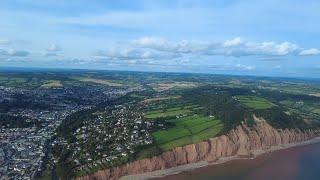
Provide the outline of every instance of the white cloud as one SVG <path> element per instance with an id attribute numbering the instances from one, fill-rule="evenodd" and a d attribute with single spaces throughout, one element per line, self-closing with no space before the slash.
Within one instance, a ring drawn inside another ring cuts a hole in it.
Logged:
<path id="1" fill-rule="evenodd" d="M 11 50 L 7 51 L 9 56 L 24 57 L 29 55 L 29 52 L 25 51 L 17 50 L 9 49 Z"/>
<path id="2" fill-rule="evenodd" d="M 198 41 L 188 41 L 184 40 L 180 41 L 170 41 L 166 39 L 162 38 L 152 37 L 144 37 L 133 41 L 133 45 L 137 46 L 141 48 L 149 48 L 154 49 L 160 51 L 165 51 L 175 53 L 195 53 L 201 51 L 202 49 L 207 47 L 208 45 Z"/>
<path id="3" fill-rule="evenodd" d="M 246 50 L 252 55 L 264 55 L 277 56 L 294 55 L 300 49 L 298 45 L 288 42 L 277 43 L 277 42 L 270 41 L 270 42 L 255 43 L 247 42 L 245 46 L 245 50 Z"/>
<path id="4" fill-rule="evenodd" d="M 0 39 L 0 45 L 8 45 L 12 43 L 10 40 L 4 39 Z"/>
<path id="5" fill-rule="evenodd" d="M 0 55 L 7 57 L 25 57 L 29 55 L 30 53 L 28 51 L 18 50 L 11 49 L 7 50 L 0 49 Z"/>
<path id="6" fill-rule="evenodd" d="M 246 56 L 278 56 L 295 55 L 299 55 L 299 51 L 302 49 L 297 45 L 293 43 L 285 41 L 286 42 L 276 42 L 272 41 L 264 42 L 254 42 L 246 41 L 241 38 L 237 37 L 233 39 L 222 42 L 214 42 L 192 41 L 185 41 L 187 40 L 179 41 L 170 41 L 163 38 L 144 37 L 134 41 L 133 45 L 142 48 L 146 48 L 173 53 L 190 54 L 214 55 L 231 56 L 237 57 Z M 312 50 L 312 54 L 316 54 L 314 50 Z"/>
<path id="7" fill-rule="evenodd" d="M 299 53 L 299 55 L 304 56 L 312 56 L 319 55 L 320 54 L 320 50 L 313 48 L 305 50 L 304 50 Z"/>
<path id="8" fill-rule="evenodd" d="M 61 53 L 62 49 L 59 45 L 53 44 L 51 44 L 51 46 L 45 50 L 42 54 L 42 56 L 47 57 L 52 57 L 59 56 Z"/>
<path id="9" fill-rule="evenodd" d="M 236 64 L 236 66 L 235 67 L 240 70 L 247 70 L 248 71 L 255 70 L 255 67 L 253 66 L 246 65 L 240 64 Z"/>
<path id="10" fill-rule="evenodd" d="M 59 55 L 55 52 L 44 52 L 42 55 L 46 57 L 50 57 L 57 56 Z"/>
<path id="11" fill-rule="evenodd" d="M 299 49 L 298 45 L 288 42 L 284 42 L 280 44 L 276 44 L 275 47 L 275 48 L 277 55 L 289 55 L 287 54 L 295 52 Z"/>
<path id="12" fill-rule="evenodd" d="M 46 50 L 50 52 L 55 52 L 62 51 L 62 48 L 59 46 L 55 44 L 53 44 L 47 49 Z"/>
<path id="13" fill-rule="evenodd" d="M 230 40 L 226 40 L 223 44 L 223 47 L 228 47 L 237 46 L 243 43 L 244 41 L 242 38 L 238 37 L 235 38 Z"/>
<path id="14" fill-rule="evenodd" d="M 105 51 L 100 51 L 94 55 L 94 59 L 115 60 L 136 60 L 140 61 L 145 59 L 152 60 L 164 60 L 173 59 L 181 57 L 198 56 L 229 56 L 234 57 L 253 56 L 257 56 L 258 59 L 267 60 L 279 60 L 285 58 L 285 56 L 294 56 L 310 54 L 315 55 L 319 53 L 318 50 L 312 49 L 305 51 L 301 51 L 302 49 L 296 44 L 287 41 L 283 42 L 268 41 L 264 42 L 250 42 L 238 37 L 233 39 L 219 42 L 205 41 L 186 41 L 188 40 L 176 41 L 168 40 L 164 38 L 154 37 L 143 37 L 132 41 L 126 48 L 111 48 Z M 237 65 L 237 68 L 240 68 L 253 71 L 254 67 Z"/>
<path id="15" fill-rule="evenodd" d="M 287 56 L 294 56 L 310 54 L 315 55 L 319 52 L 313 49 L 305 52 L 296 44 L 287 41 L 283 42 L 268 41 L 264 42 L 254 42 L 246 41 L 241 38 L 236 38 L 229 40 L 219 42 L 201 41 L 186 41 L 188 40 L 176 41 L 168 40 L 164 38 L 154 37 L 144 37 L 134 40 L 125 47 L 115 48 L 111 48 L 104 51 L 99 51 L 93 56 L 97 60 L 121 60 L 128 61 L 128 64 L 134 62 L 146 62 L 143 60 L 160 60 L 164 63 L 170 63 L 165 60 L 169 60 L 181 58 L 188 58 L 196 56 L 208 56 L 206 57 L 215 56 L 229 56 L 234 57 L 255 56 L 259 59 L 263 60 L 278 61 L 283 59 Z M 235 64 L 234 67 L 239 70 L 245 70 L 250 71 L 255 69 L 255 67 L 241 64 Z M 130 59 L 133 62 L 129 62 Z"/>
<path id="16" fill-rule="evenodd" d="M 179 57 L 181 57 L 177 54 L 160 52 L 152 50 L 145 49 L 125 48 L 112 48 L 105 51 L 98 51 L 95 55 L 94 57 L 97 59 L 116 60 L 122 60 L 149 59 L 171 59 Z"/>

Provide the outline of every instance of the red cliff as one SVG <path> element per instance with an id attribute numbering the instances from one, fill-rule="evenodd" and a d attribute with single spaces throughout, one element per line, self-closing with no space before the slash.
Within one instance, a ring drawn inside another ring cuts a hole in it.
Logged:
<path id="1" fill-rule="evenodd" d="M 93 174 L 78 178 L 85 180 L 97 179 L 101 180 L 108 179 L 117 179 L 123 176 L 135 174 L 139 174 L 173 167 L 202 161 L 213 162 L 222 157 L 239 156 L 249 156 L 256 150 L 267 150 L 274 146 L 285 145 L 305 141 L 316 137 L 320 132 L 319 130 L 307 130 L 303 131 L 297 130 L 279 130 L 272 127 L 264 121 L 259 121 L 255 126 L 250 128 L 245 125 L 241 125 L 232 130 L 226 135 L 221 136 L 209 139 L 209 140 L 176 148 L 172 150 L 151 158 L 136 161 L 121 166 L 99 171 Z"/>

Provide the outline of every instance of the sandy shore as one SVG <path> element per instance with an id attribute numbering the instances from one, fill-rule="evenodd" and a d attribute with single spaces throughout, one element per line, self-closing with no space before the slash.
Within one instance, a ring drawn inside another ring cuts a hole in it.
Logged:
<path id="1" fill-rule="evenodd" d="M 183 165 L 171 168 L 149 172 L 141 174 L 131 175 L 126 176 L 119 178 L 122 180 L 143 180 L 162 177 L 169 175 L 177 174 L 186 171 L 188 171 L 199 168 L 212 165 L 221 164 L 232 160 L 241 159 L 247 159 L 249 158 L 245 158 L 236 156 L 232 156 L 228 157 L 224 157 L 212 163 L 207 162 L 205 161 L 201 161 L 201 162 Z M 273 146 L 270 148 L 266 150 L 257 150 L 250 152 L 254 155 L 249 159 L 253 159 L 260 155 L 267 153 L 270 153 L 279 150 L 284 149 L 311 144 L 318 143 L 320 142 L 320 137 L 317 137 L 310 140 L 296 143 L 293 143 L 285 145 Z"/>

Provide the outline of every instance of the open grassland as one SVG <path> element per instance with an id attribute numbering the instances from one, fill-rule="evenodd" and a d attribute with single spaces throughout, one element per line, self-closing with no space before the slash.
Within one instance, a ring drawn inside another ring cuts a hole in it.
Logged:
<path id="1" fill-rule="evenodd" d="M 193 88 L 199 86 L 195 83 L 191 82 L 173 82 L 169 83 L 155 83 L 149 84 L 154 90 L 159 92 L 168 90 L 173 89 L 178 89 Z"/>
<path id="2" fill-rule="evenodd" d="M 312 112 L 320 115 L 320 108 L 316 108 L 318 109 L 314 109 Z"/>
<path id="3" fill-rule="evenodd" d="M 158 110 L 156 111 L 152 111 L 148 113 L 145 117 L 148 119 L 152 119 L 166 117 L 178 116 L 185 115 L 192 113 L 192 111 L 187 109 L 181 109 L 179 110 L 170 110 L 163 112 L 162 112 Z"/>
<path id="4" fill-rule="evenodd" d="M 125 85 L 123 84 L 119 84 L 121 83 L 114 82 L 110 80 L 101 79 L 87 78 L 78 78 L 79 81 L 93 83 L 105 85 L 110 86 L 117 87 L 121 87 Z"/>
<path id="5" fill-rule="evenodd" d="M 312 93 L 314 94 L 310 94 L 310 96 L 320 97 L 320 93 Z"/>
<path id="6" fill-rule="evenodd" d="M 46 82 L 42 85 L 40 86 L 43 88 L 58 88 L 63 87 L 62 83 L 60 82 L 62 81 L 54 80 L 50 80 Z"/>
<path id="7" fill-rule="evenodd" d="M 197 105 L 183 103 L 178 101 L 179 102 L 174 102 L 170 101 L 172 102 L 166 102 L 156 103 L 151 105 L 150 108 L 145 116 L 145 118 L 149 119 L 164 118 L 172 118 L 184 116 L 187 116 L 195 114 L 195 111 L 202 110 L 200 109 L 202 108 Z M 173 98 L 178 100 L 180 98 Z"/>
<path id="8" fill-rule="evenodd" d="M 154 141 L 153 146 L 145 149 L 139 153 L 138 158 L 151 157 L 155 152 L 162 151 L 166 151 L 176 147 L 199 142 L 213 137 L 220 133 L 223 128 L 223 125 L 221 121 L 212 116 L 211 117 L 200 115 L 203 108 L 198 105 L 193 104 L 185 101 L 180 98 L 178 99 L 158 101 L 153 101 L 148 104 L 148 111 L 144 117 L 150 120 L 159 120 L 170 124 L 170 126 L 165 129 L 158 130 L 153 132 L 152 134 Z"/>
<path id="9" fill-rule="evenodd" d="M 28 75 L 22 74 L 18 74 L 16 75 L 10 75 L 6 76 L 4 75 L 0 75 L 0 85 L 16 87 L 33 88 L 40 88 L 38 87 L 45 88 L 55 88 L 62 87 L 67 84 L 65 83 L 68 81 L 77 82 L 79 81 L 73 81 L 70 79 L 66 77 L 61 77 L 53 75 L 37 75 L 39 74 L 34 75 L 26 74 Z"/>
<path id="10" fill-rule="evenodd" d="M 162 97 L 150 98 L 143 101 L 145 103 L 149 103 L 157 101 L 160 101 L 174 99 L 178 99 L 182 97 L 180 96 L 169 96 L 165 97 Z"/>
<path id="11" fill-rule="evenodd" d="M 267 100 L 263 98 L 254 96 L 236 96 L 235 99 L 241 103 L 243 105 L 249 108 L 256 109 L 267 109 L 271 108 L 275 106 L 276 105 Z"/>
<path id="12" fill-rule="evenodd" d="M 131 98 L 138 99 L 136 100 L 142 101 L 147 97 L 145 96 L 134 93 L 132 93 L 128 96 Z"/>
<path id="13" fill-rule="evenodd" d="M 0 83 L 4 85 L 11 86 L 15 86 L 20 85 L 26 82 L 27 80 L 26 78 L 20 77 L 10 77 L 0 76 Z"/>
<path id="14" fill-rule="evenodd" d="M 173 111 L 178 111 L 176 112 L 178 116 L 179 114 L 179 110 L 186 110 L 193 111 L 201 109 L 199 105 L 196 105 L 189 102 L 184 101 L 180 95 L 173 95 L 171 96 L 165 96 L 153 98 L 150 98 L 145 100 L 145 104 L 147 105 L 147 115 L 149 115 L 154 114 L 156 117 L 156 114 L 161 113 L 166 113 L 171 114 L 169 113 L 174 113 Z M 160 115 L 163 116 L 163 115 L 164 114 Z"/>
<path id="15" fill-rule="evenodd" d="M 175 125 L 174 127 L 164 130 L 157 131 L 152 134 L 155 140 L 156 145 L 163 151 L 169 150 L 176 147 L 182 146 L 187 144 L 196 143 L 213 137 L 221 131 L 223 126 L 220 120 L 216 119 L 212 117 L 206 117 L 196 115 L 174 120 L 173 122 Z"/>

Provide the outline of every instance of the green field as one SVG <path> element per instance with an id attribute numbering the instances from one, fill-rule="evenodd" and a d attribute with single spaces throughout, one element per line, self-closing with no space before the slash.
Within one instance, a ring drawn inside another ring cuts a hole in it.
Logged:
<path id="1" fill-rule="evenodd" d="M 240 102 L 240 103 L 246 107 L 254 109 L 267 109 L 271 108 L 275 106 L 276 105 L 267 100 L 263 98 L 254 96 L 236 96 L 235 99 Z"/>
<path id="2" fill-rule="evenodd" d="M 161 101 L 149 101 L 148 106 L 147 112 L 146 113 L 145 118 L 152 120 L 158 118 L 164 118 L 171 119 L 176 117 L 177 116 L 188 116 L 192 115 L 196 113 L 196 111 L 201 110 L 201 108 L 199 105 L 195 105 L 190 103 L 184 102 L 180 99 L 180 96 L 169 96 L 165 97 L 157 98 Z M 156 98 L 152 98 L 155 99 L 157 99 Z"/>
<path id="3" fill-rule="evenodd" d="M 199 142 L 210 138 L 215 136 L 222 130 L 223 126 L 220 120 L 216 119 L 213 117 L 207 117 L 198 115 L 202 113 L 200 112 L 203 108 L 198 105 L 187 102 L 180 99 L 170 100 L 166 99 L 166 100 L 159 102 L 152 101 L 148 105 L 148 109 L 145 118 L 151 120 L 155 120 L 158 118 L 162 118 L 162 120 L 173 125 L 164 130 L 159 130 L 152 133 L 154 141 L 154 146 L 143 151 L 139 155 L 140 158 L 147 157 L 151 154 L 153 154 L 159 150 L 162 151 L 166 151 L 176 147 Z"/>
<path id="4" fill-rule="evenodd" d="M 164 97 L 159 97 L 146 99 L 142 102 L 147 103 L 149 103 L 163 101 L 167 100 L 178 99 L 182 97 L 180 96 L 166 96 Z"/>
<path id="5" fill-rule="evenodd" d="M 56 88 L 63 87 L 63 84 L 62 86 L 61 81 L 55 80 L 51 80 L 47 81 L 44 81 L 46 82 L 42 85 L 40 86 L 43 88 Z"/>
<path id="6" fill-rule="evenodd" d="M 120 87 L 124 85 L 116 82 L 114 82 L 110 80 L 101 79 L 87 78 L 83 78 L 78 80 L 85 82 L 89 82 L 99 84 L 110 86 L 116 87 Z"/>
<path id="7" fill-rule="evenodd" d="M 170 149 L 188 144 L 195 143 L 205 140 L 211 137 L 213 137 L 221 131 L 223 127 L 220 120 L 213 118 L 195 115 L 179 119 L 176 119 L 172 121 L 175 125 L 175 127 L 164 130 L 157 131 L 152 134 L 155 140 L 156 145 L 163 151 L 169 150 Z"/>
<path id="8" fill-rule="evenodd" d="M 35 88 L 40 88 L 38 87 L 47 88 L 54 88 L 63 87 L 63 85 L 68 78 L 62 79 L 64 78 L 60 78 L 52 77 L 49 75 L 48 76 L 44 75 L 43 77 L 37 76 L 36 77 L 19 75 L 7 75 L 9 76 L 0 75 L 0 85 L 15 87 Z"/>
<path id="9" fill-rule="evenodd" d="M 8 77 L 0 76 L 0 83 L 7 86 L 13 86 L 20 85 L 26 82 L 27 80 L 25 78 L 19 77 Z"/>
<path id="10" fill-rule="evenodd" d="M 164 117 L 169 117 L 182 115 L 186 115 L 192 113 L 192 111 L 187 109 L 181 109 L 177 110 L 170 110 L 163 112 L 161 110 L 151 111 L 145 116 L 146 118 L 151 119 L 159 118 Z"/>
<path id="11" fill-rule="evenodd" d="M 315 109 L 311 112 L 318 114 L 320 114 L 320 108 L 316 109 Z"/>

